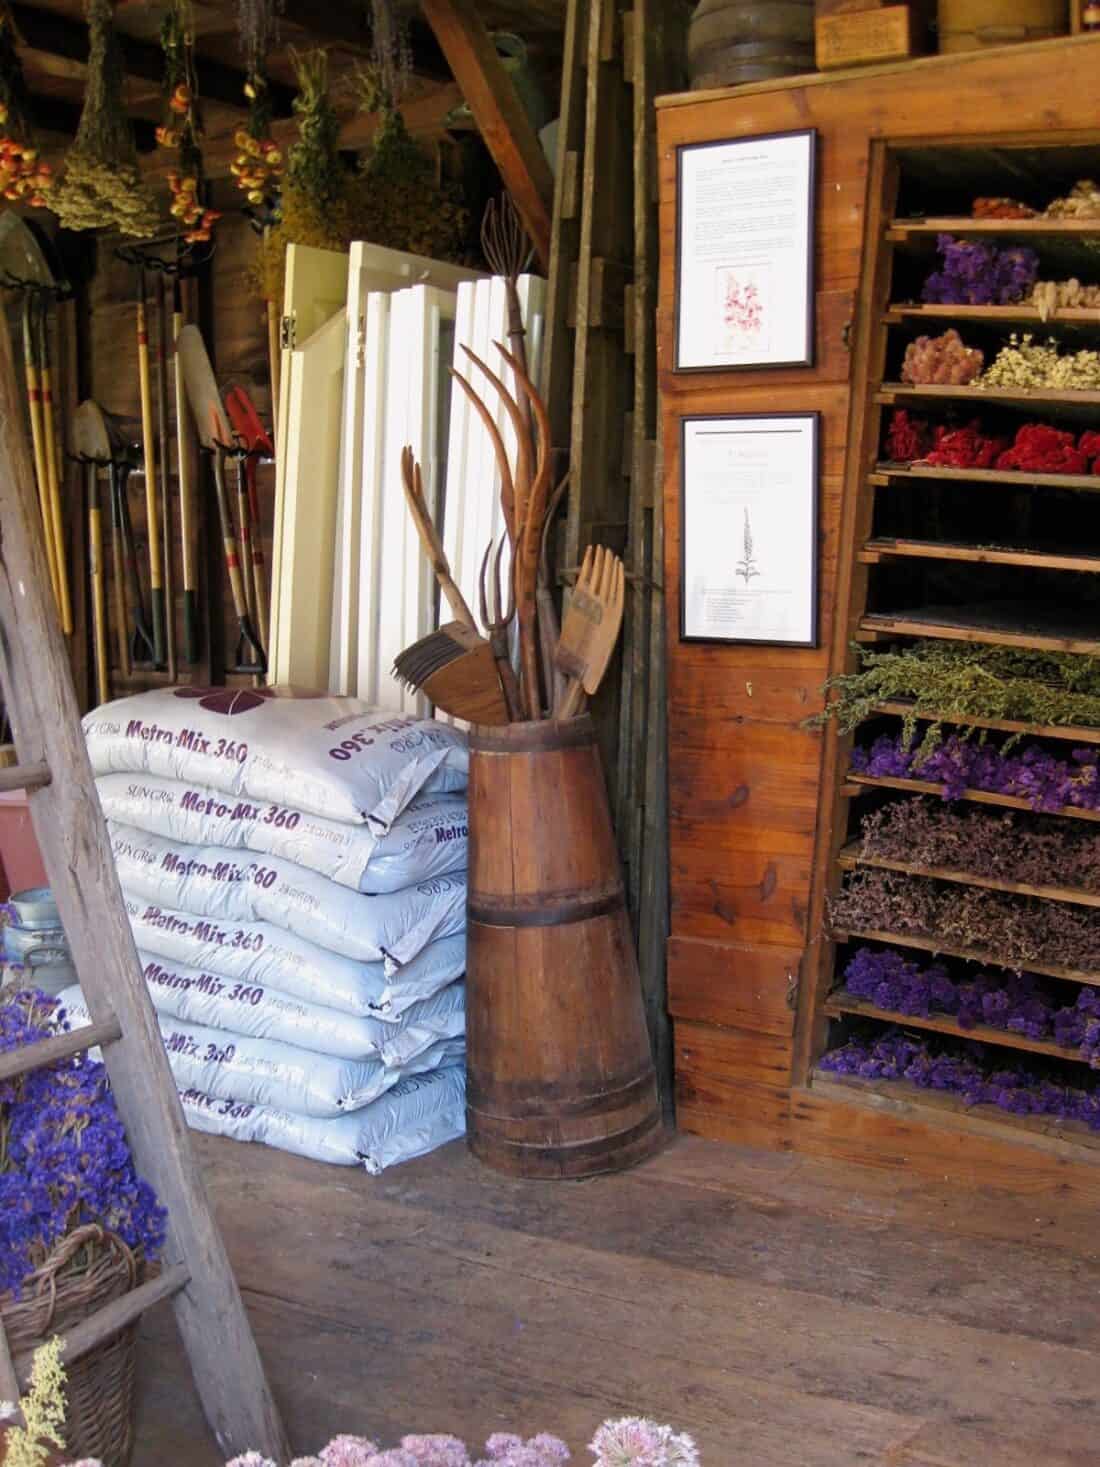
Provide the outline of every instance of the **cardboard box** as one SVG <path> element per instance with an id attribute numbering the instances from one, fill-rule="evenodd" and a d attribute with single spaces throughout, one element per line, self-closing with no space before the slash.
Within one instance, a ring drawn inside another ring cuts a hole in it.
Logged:
<path id="1" fill-rule="evenodd" d="M 816 60 L 819 70 L 826 70 L 905 59 L 923 52 L 926 48 L 926 31 L 923 9 L 911 4 L 899 4 L 855 12 L 847 11 L 815 16 Z"/>

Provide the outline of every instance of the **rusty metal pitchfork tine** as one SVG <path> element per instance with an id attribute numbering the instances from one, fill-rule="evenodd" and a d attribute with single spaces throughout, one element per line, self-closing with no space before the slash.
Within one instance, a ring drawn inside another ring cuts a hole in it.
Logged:
<path id="1" fill-rule="evenodd" d="M 481 618 L 498 670 L 510 721 L 522 720 L 522 700 L 518 681 L 511 662 L 507 631 L 515 612 L 514 578 L 508 575 L 509 595 L 507 609 L 502 606 L 501 558 L 508 538 L 506 534 L 501 537 L 493 560 L 493 615 L 489 614 L 487 584 L 490 556 L 493 551 L 493 540 L 489 542 L 482 560 L 479 576 L 479 607 Z"/>

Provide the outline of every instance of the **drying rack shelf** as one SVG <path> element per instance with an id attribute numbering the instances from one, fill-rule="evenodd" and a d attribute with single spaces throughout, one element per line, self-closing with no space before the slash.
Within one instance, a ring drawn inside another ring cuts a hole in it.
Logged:
<path id="1" fill-rule="evenodd" d="M 980 728 L 1015 734 L 1027 734 L 1033 737 L 1065 740 L 1080 743 L 1100 743 L 1100 726 L 1033 724 L 1018 720 L 921 712 L 915 715 L 919 722 L 937 723 L 966 728 Z M 885 700 L 875 706 L 875 713 L 905 717 L 914 713 L 913 705 L 904 699 Z"/>
<path id="2" fill-rule="evenodd" d="M 854 870 L 861 867 L 869 867 L 945 881 L 960 885 L 1093 907 L 1100 907 L 1100 893 L 1070 886 L 1050 884 L 1036 884 L 979 876 L 954 868 L 928 865 L 872 855 L 863 855 L 857 842 L 844 847 L 837 857 L 837 863 L 843 870 Z"/>
<path id="3" fill-rule="evenodd" d="M 931 465 L 899 464 L 880 462 L 869 476 L 869 483 L 882 487 L 892 483 L 923 479 L 972 483 L 976 485 L 1003 485 L 1015 487 L 1049 487 L 1096 492 L 1100 490 L 1100 475 L 1064 474 L 1006 470 L 974 469 L 961 469 Z"/>
<path id="4" fill-rule="evenodd" d="M 1100 218 L 1076 218 L 1054 219 L 1041 217 L 1020 219 L 975 218 L 963 216 L 942 216 L 917 219 L 893 219 L 884 233 L 888 242 L 904 242 L 913 237 L 932 234 L 1015 236 L 1031 239 L 1040 238 L 1073 238 L 1100 236 Z"/>
<path id="5" fill-rule="evenodd" d="M 877 929 L 845 928 L 830 930 L 830 937 L 833 942 L 862 940 L 909 948 L 930 953 L 934 956 L 952 957 L 1013 972 L 1026 972 L 1063 979 L 1092 987 L 1100 987 L 1100 971 L 1092 972 L 1074 969 L 1063 965 L 1018 962 L 985 950 L 964 948 L 942 943 L 933 935 L 899 934 Z"/>
<path id="6" fill-rule="evenodd" d="M 1067 616 L 1062 608 L 1033 603 L 999 601 L 972 606 L 919 607 L 887 612 L 866 612 L 860 620 L 857 640 L 876 640 L 884 636 L 914 636 L 1100 656 L 1100 628 Z"/>
<path id="7" fill-rule="evenodd" d="M 1034 1039 L 1014 1032 L 985 1025 L 964 1028 L 948 1015 L 913 1016 L 882 1008 L 840 990 L 831 994 L 825 1005 L 826 1012 L 833 1017 L 849 1016 L 867 1018 L 948 1035 L 962 1039 L 978 1041 L 1075 1062 L 1082 1061 L 1079 1051 L 1048 1040 Z"/>
<path id="8" fill-rule="evenodd" d="M 884 559 L 925 559 L 971 563 L 1003 565 L 1074 572 L 1095 572 L 1100 569 L 1100 556 L 982 546 L 952 542 L 880 537 L 867 542 L 857 556 L 859 563 L 878 564 Z"/>
<path id="9" fill-rule="evenodd" d="M 903 1117 L 919 1117 L 921 1113 L 962 1118 L 972 1128 L 976 1121 L 987 1133 L 1017 1140 L 1017 1133 L 1027 1133 L 1036 1145 L 1056 1146 L 1059 1151 L 1080 1149 L 1089 1153 L 1089 1161 L 1095 1164 L 1095 1153 L 1100 1151 L 1100 1134 L 1092 1131 L 1083 1122 L 1055 1117 L 1013 1114 L 987 1104 L 969 1105 L 960 1097 L 918 1087 L 907 1081 L 864 1080 L 853 1076 L 841 1076 L 818 1067 L 812 1072 L 812 1094 L 846 1103 L 868 1103 L 878 1110 L 889 1110 Z"/>
<path id="10" fill-rule="evenodd" d="M 914 304 L 896 303 L 888 306 L 884 318 L 887 325 L 901 324 L 907 320 L 935 319 L 1012 324 L 1017 323 L 1032 324 L 1045 329 L 1056 330 L 1060 324 L 1100 325 L 1100 307 L 1066 307 L 1044 320 L 1035 306 L 1025 303 L 1002 305 Z"/>
<path id="11" fill-rule="evenodd" d="M 961 385 L 929 384 L 914 385 L 898 382 L 884 382 L 873 398 L 876 403 L 887 406 L 906 401 L 932 402 L 953 400 L 996 405 L 1034 405 L 1093 407 L 1100 406 L 1100 390 L 1092 389 L 1064 390 L 1045 388 L 1024 389 L 1020 388 L 983 388 Z"/>
<path id="12" fill-rule="evenodd" d="M 1052 811 L 1036 811 L 1030 801 L 1015 796 L 978 790 L 967 789 L 957 798 L 970 802 L 1060 817 L 1100 822 L 1100 811 L 1064 806 Z M 892 789 L 915 794 L 932 794 L 943 797 L 945 787 L 943 783 L 916 779 L 866 775 L 858 772 L 849 772 L 845 779 L 850 784 L 862 787 Z"/>

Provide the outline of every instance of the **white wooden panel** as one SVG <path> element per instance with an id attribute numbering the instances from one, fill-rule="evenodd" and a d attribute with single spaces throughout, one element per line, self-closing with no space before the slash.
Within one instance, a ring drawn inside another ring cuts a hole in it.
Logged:
<path id="1" fill-rule="evenodd" d="M 332 584 L 346 329 L 343 307 L 306 342 L 288 353 L 287 394 L 282 472 L 283 496 L 281 534 L 273 565 L 273 586 L 278 588 L 277 611 L 273 618 L 271 681 L 281 684 L 323 690 L 328 682 L 332 607 L 328 590 Z"/>
<path id="2" fill-rule="evenodd" d="M 406 692 L 391 673 L 395 656 L 407 645 L 405 619 L 405 588 L 407 568 L 406 531 L 408 516 L 400 473 L 400 457 L 403 446 L 409 441 L 409 405 L 411 296 L 408 291 L 397 291 L 391 297 L 381 478 L 381 554 L 379 574 L 379 612 L 377 662 L 378 706 L 403 712 L 407 701 Z"/>
<path id="3" fill-rule="evenodd" d="M 373 704 L 379 705 L 379 623 L 381 599 L 382 513 L 382 480 L 385 432 L 386 387 L 391 296 L 387 292 L 370 292 L 367 297 L 364 342 L 364 383 L 362 426 L 359 563 L 357 696 Z"/>
<path id="4" fill-rule="evenodd" d="M 323 250 L 292 243 L 288 248 L 284 286 L 284 316 L 294 323 L 297 344 L 303 344 L 326 321 L 345 306 L 347 290 L 348 255 L 342 252 Z M 281 588 L 274 567 L 285 562 L 282 545 L 284 525 L 285 491 L 285 471 L 289 451 L 297 452 L 290 440 L 291 348 L 282 350 L 280 398 L 278 417 L 279 431 L 276 458 L 276 485 L 273 526 L 273 573 L 271 582 L 269 676 L 274 677 L 274 644 L 281 613 Z"/>
<path id="5" fill-rule="evenodd" d="M 468 577 L 465 577 L 466 543 L 469 532 L 466 509 L 466 495 L 474 434 L 483 432 L 461 387 L 452 382 L 448 388 L 450 395 L 450 423 L 447 449 L 446 478 L 442 509 L 444 545 L 456 582 L 469 598 Z M 459 286 L 457 294 L 454 339 L 453 366 L 466 377 L 470 376 L 469 365 L 461 346 L 473 344 L 476 284 L 467 281 Z M 448 619 L 445 610 L 441 619 Z"/>
<path id="6" fill-rule="evenodd" d="M 375 291 L 392 291 L 418 284 L 428 284 L 453 293 L 462 282 L 471 282 L 484 276 L 481 272 L 425 257 L 386 248 L 366 242 L 355 242 L 351 247 L 353 251 L 359 250 L 360 268 L 368 290 Z"/>
<path id="7" fill-rule="evenodd" d="M 339 480 L 334 546 L 329 691 L 347 695 L 355 693 L 358 662 L 358 625 L 360 521 L 362 470 L 365 320 L 367 287 L 362 267 L 363 245 L 354 242 L 350 248 L 347 285 L 344 390 L 341 430 Z"/>

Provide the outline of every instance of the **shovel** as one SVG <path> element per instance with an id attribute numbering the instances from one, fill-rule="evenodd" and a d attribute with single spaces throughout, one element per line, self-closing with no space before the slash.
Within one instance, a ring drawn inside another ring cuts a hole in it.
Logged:
<path id="1" fill-rule="evenodd" d="M 196 560 L 196 528 L 193 496 L 193 437 L 182 364 L 179 353 L 179 338 L 184 325 L 181 288 L 178 275 L 173 282 L 174 393 L 177 433 L 177 461 L 182 569 L 183 573 L 183 614 L 184 658 L 192 666 L 199 661 L 198 578 Z"/>
<path id="2" fill-rule="evenodd" d="M 256 475 L 258 456 L 274 456 L 274 442 L 266 430 L 251 398 L 242 386 L 233 386 L 226 391 L 225 404 L 236 437 L 243 442 L 248 454 L 243 460 L 251 533 L 251 550 L 252 606 L 259 635 L 264 639 L 269 635 L 269 601 Z"/>
<path id="3" fill-rule="evenodd" d="M 167 658 L 166 635 L 166 610 L 164 590 L 156 456 L 148 335 L 145 278 L 144 268 L 140 268 L 136 307 L 136 328 L 147 524 L 147 532 L 152 618 L 156 665 L 163 668 Z"/>
<path id="4" fill-rule="evenodd" d="M 217 501 L 226 566 L 235 611 L 240 629 L 234 672 L 260 674 L 266 671 L 265 655 L 255 633 L 248 608 L 238 554 L 238 546 L 231 513 L 225 479 L 225 459 L 232 437 L 203 339 L 197 326 L 187 324 L 180 332 L 177 344 L 177 358 L 182 367 L 188 398 L 202 445 L 212 453 Z M 246 661 L 251 649 L 252 661 Z"/>

